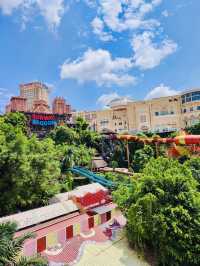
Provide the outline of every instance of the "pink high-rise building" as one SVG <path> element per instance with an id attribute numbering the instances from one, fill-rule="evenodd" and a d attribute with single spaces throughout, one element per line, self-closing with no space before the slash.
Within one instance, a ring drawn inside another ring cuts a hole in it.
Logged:
<path id="1" fill-rule="evenodd" d="M 54 114 L 67 114 L 71 113 L 71 107 L 68 103 L 67 105 L 66 102 L 64 98 L 62 97 L 56 97 L 53 102 L 53 104 L 52 109 Z"/>
<path id="2" fill-rule="evenodd" d="M 19 96 L 14 96 L 16 97 L 12 97 L 10 101 L 10 104 L 6 106 L 6 111 L 10 112 L 9 111 L 13 112 L 11 111 L 16 112 L 14 111 L 26 112 L 27 110 L 27 99 L 23 97 Z"/>
<path id="3" fill-rule="evenodd" d="M 44 84 L 40 82 L 30 82 L 32 83 L 21 84 L 20 87 L 20 96 L 27 98 L 27 111 L 33 111 L 34 106 L 34 102 L 37 101 L 41 100 L 46 102 L 47 106 L 49 103 L 49 93 L 50 91 L 48 87 Z"/>

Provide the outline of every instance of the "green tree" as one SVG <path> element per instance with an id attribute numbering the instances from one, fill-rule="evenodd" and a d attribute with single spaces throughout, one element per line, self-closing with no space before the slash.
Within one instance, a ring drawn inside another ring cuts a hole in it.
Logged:
<path id="1" fill-rule="evenodd" d="M 153 148 L 149 145 L 145 145 L 144 148 L 140 149 L 138 149 L 135 153 L 133 158 L 132 167 L 135 172 L 140 172 L 144 169 L 145 165 L 149 162 L 149 160 L 155 156 Z"/>
<path id="2" fill-rule="evenodd" d="M 190 134 L 196 135 L 200 135 L 200 120 L 199 123 L 196 124 L 190 127 L 186 128 L 186 131 Z"/>
<path id="3" fill-rule="evenodd" d="M 131 205 L 134 201 L 134 198 L 133 198 L 135 186 L 136 185 L 135 182 L 133 182 L 127 186 L 125 182 L 123 182 L 118 186 L 117 190 L 113 191 L 112 194 L 113 199 L 117 204 L 120 209 L 124 211 L 123 212 L 127 217 L 127 213 Z"/>
<path id="4" fill-rule="evenodd" d="M 75 123 L 75 128 L 76 132 L 81 133 L 79 132 L 84 131 L 88 129 L 89 125 L 87 121 L 83 118 L 81 117 L 77 117 Z"/>
<path id="5" fill-rule="evenodd" d="M 191 159 L 186 161 L 185 163 L 186 167 L 188 167 L 191 171 L 194 178 L 198 181 L 199 185 L 200 188 L 200 158 L 198 157 L 194 157 L 192 158 Z"/>
<path id="6" fill-rule="evenodd" d="M 88 147 L 98 149 L 96 150 L 101 151 L 101 138 L 102 138 L 99 133 L 88 130 L 83 130 L 85 131 L 80 131 L 79 134 L 79 144 L 86 145 Z"/>
<path id="7" fill-rule="evenodd" d="M 25 134 L 27 133 L 26 118 L 24 114 L 16 112 L 17 113 L 10 113 L 0 117 L 0 135 L 5 134 L 3 135 L 7 138 L 4 139 L 8 142 L 11 141 L 15 139 L 16 135 L 20 133 Z"/>
<path id="8" fill-rule="evenodd" d="M 78 136 L 76 132 L 72 129 L 66 126 L 59 126 L 57 127 L 49 133 L 48 137 L 52 138 L 55 141 L 56 145 L 61 144 L 70 144 L 68 145 L 75 144 L 77 142 L 78 138 Z"/>
<path id="9" fill-rule="evenodd" d="M 90 163 L 94 154 L 94 149 L 88 148 L 84 145 L 74 146 L 76 145 L 67 145 L 63 146 L 63 157 L 62 166 L 62 170 L 64 173 L 67 169 L 72 167 L 76 165 L 77 166 L 89 166 Z"/>
<path id="10" fill-rule="evenodd" d="M 88 131 L 84 121 L 80 119 L 76 130 L 63 126 L 58 127 L 51 132 L 45 139 L 40 140 L 34 135 L 30 137 L 25 134 L 26 122 L 24 115 L 19 113 L 12 113 L 0 118 L 0 202 L 0 216 L 37 207 L 48 204 L 48 200 L 57 193 L 67 191 L 73 188 L 73 179 L 71 175 L 67 173 L 67 169 L 75 165 L 85 166 L 89 166 L 95 151 L 92 147 L 98 144 L 98 134 Z"/>
<path id="11" fill-rule="evenodd" d="M 164 266 L 194 266 L 200 265 L 200 234 L 200 194 L 197 189 L 197 182 L 192 176 L 190 169 L 185 165 L 181 165 L 178 161 L 165 158 L 159 158 L 157 159 L 151 159 L 143 171 L 143 175 L 138 180 L 131 196 L 133 201 L 129 208 L 127 216 L 128 220 L 127 230 L 127 234 L 130 244 L 144 250 L 148 247 L 152 249 L 157 256 L 158 264 Z"/>
<path id="12" fill-rule="evenodd" d="M 21 129 L 23 133 L 27 133 L 27 120 L 26 116 L 22 113 L 18 112 L 13 112 L 6 114 L 4 117 L 4 121 L 6 124 L 10 124 L 11 125 L 15 128 L 17 128 Z"/>
<path id="13" fill-rule="evenodd" d="M 119 167 L 118 166 L 118 162 L 117 161 L 113 161 L 112 160 L 111 165 L 113 169 L 114 172 L 115 168 Z"/>
<path id="14" fill-rule="evenodd" d="M 23 235 L 19 237 L 14 238 L 14 235 L 17 229 L 17 225 L 14 223 L 7 222 L 7 223 L 0 224 L 0 266 L 46 266 L 48 265 L 47 261 L 43 258 L 38 256 L 36 257 L 32 257 L 28 258 L 21 256 L 21 253 L 24 242 L 29 239 L 34 237 L 34 235 L 29 233 Z"/>
<path id="15" fill-rule="evenodd" d="M 88 130 L 88 125 L 86 121 L 81 118 L 77 118 L 77 123 L 75 127 L 75 129 L 67 127 L 68 126 L 59 126 L 57 127 L 49 133 L 47 137 L 49 137 L 55 141 L 56 145 L 62 144 L 75 145 L 75 146 L 80 145 L 85 145 L 90 148 L 94 148 L 99 149 L 99 147 L 101 140 L 101 135 L 96 132 L 95 132 Z"/>
<path id="16" fill-rule="evenodd" d="M 49 198 L 59 191 L 60 188 L 58 179 L 60 175 L 60 163 L 56 156 L 56 152 L 53 140 L 47 139 L 40 141 L 35 137 L 28 138 L 21 133 L 18 133 L 13 141 L 7 142 L 5 140 L 6 138 L 4 134 L 0 135 L 0 174 L 1 178 L 0 181 L 0 199 L 1 203 L 0 208 L 0 214 L 5 215 L 20 210 L 24 210 L 28 208 L 38 207 L 39 206 L 47 203 Z"/>

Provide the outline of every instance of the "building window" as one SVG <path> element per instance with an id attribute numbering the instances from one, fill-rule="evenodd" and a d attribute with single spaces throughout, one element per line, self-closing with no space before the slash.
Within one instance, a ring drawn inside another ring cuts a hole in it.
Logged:
<path id="1" fill-rule="evenodd" d="M 193 107 L 191 107 L 190 110 L 190 112 L 194 111 Z"/>
<path id="2" fill-rule="evenodd" d="M 197 106 L 197 110 L 200 110 L 200 106 Z"/>
<path id="3" fill-rule="evenodd" d="M 188 93 L 184 95 L 181 96 L 182 102 L 183 104 L 188 102 L 195 101 L 200 101 L 200 91 L 195 92 L 189 93 Z"/>
<path id="4" fill-rule="evenodd" d="M 169 115 L 173 115 L 176 113 L 172 110 L 170 111 L 164 110 L 166 111 L 155 112 L 155 116 L 162 116 Z"/>
<path id="5" fill-rule="evenodd" d="M 94 227 L 94 217 L 92 216 L 93 217 L 89 217 L 88 221 L 88 225 L 89 229 L 90 229 Z"/>
<path id="6" fill-rule="evenodd" d="M 67 227 L 66 228 L 66 239 L 69 239 L 73 237 L 73 226 L 71 225 Z"/>
<path id="7" fill-rule="evenodd" d="M 101 120 L 100 123 L 101 127 L 106 127 L 108 125 L 109 121 L 107 120 Z"/>
<path id="8" fill-rule="evenodd" d="M 122 122 L 119 122 L 119 126 L 123 125 L 122 124 Z"/>
<path id="9" fill-rule="evenodd" d="M 109 221 L 111 218 L 111 211 L 110 211 L 106 213 L 106 221 Z"/>

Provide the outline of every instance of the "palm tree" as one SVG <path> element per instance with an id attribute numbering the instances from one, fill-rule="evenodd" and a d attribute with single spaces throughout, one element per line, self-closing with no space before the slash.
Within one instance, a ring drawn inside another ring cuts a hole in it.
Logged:
<path id="1" fill-rule="evenodd" d="M 14 235 L 17 229 L 17 227 L 16 223 L 10 222 L 5 222 L 7 223 L 0 224 L 0 266 L 47 266 L 48 264 L 46 260 L 44 258 L 37 256 L 29 258 L 24 257 L 20 255 L 23 245 L 26 240 L 34 237 L 35 236 L 31 233 L 27 233 L 19 237 L 14 238 Z"/>

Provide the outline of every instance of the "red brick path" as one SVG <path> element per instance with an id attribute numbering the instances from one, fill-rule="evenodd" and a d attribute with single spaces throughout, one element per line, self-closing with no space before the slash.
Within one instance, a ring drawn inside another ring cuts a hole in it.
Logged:
<path id="1" fill-rule="evenodd" d="M 104 242 L 108 240 L 108 239 L 102 231 L 102 229 L 98 227 L 98 228 L 93 229 L 95 230 L 95 235 L 89 238 L 84 239 L 83 237 L 79 236 L 77 236 L 66 242 L 64 248 L 60 254 L 53 256 L 47 255 L 44 253 L 42 254 L 48 258 L 48 261 L 54 262 L 65 263 L 71 263 L 77 259 L 81 254 L 81 247 L 83 243 L 89 241 L 100 242 Z"/>

